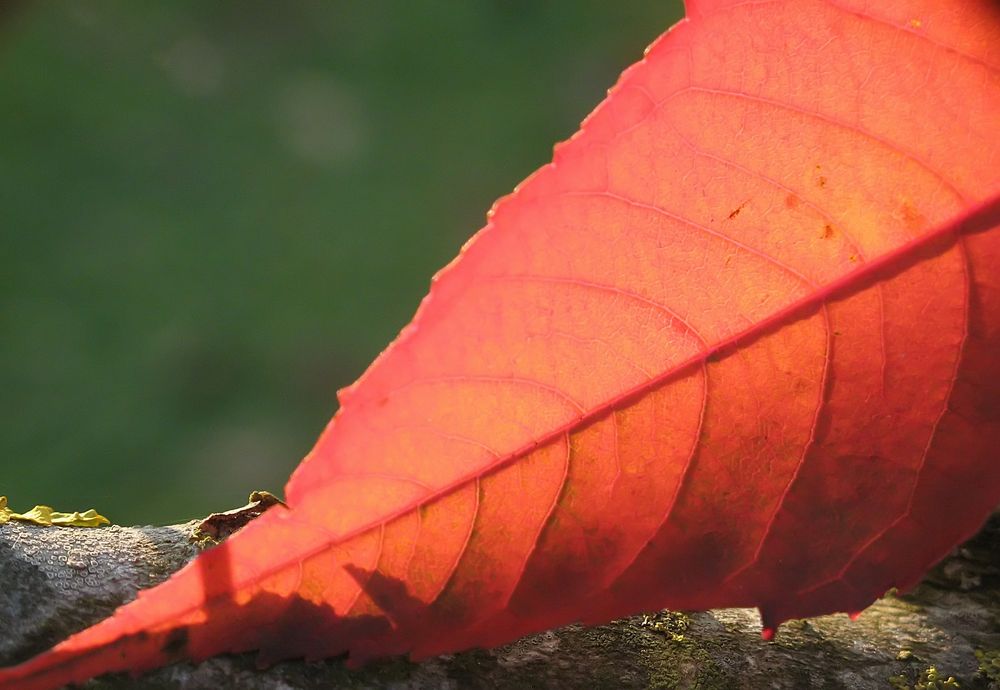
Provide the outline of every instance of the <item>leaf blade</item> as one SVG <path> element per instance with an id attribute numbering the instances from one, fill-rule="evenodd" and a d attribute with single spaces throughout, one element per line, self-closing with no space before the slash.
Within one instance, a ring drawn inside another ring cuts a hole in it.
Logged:
<path id="1" fill-rule="evenodd" d="M 351 653 L 353 659 L 408 651 L 415 657 L 498 641 L 579 618 L 594 622 L 645 608 L 759 605 L 770 628 L 787 617 L 862 607 L 892 584 L 907 585 L 1000 501 L 1000 476 L 989 454 L 1000 442 L 997 348 L 999 344 L 1000 180 L 992 114 L 1000 111 L 998 10 L 986 1 L 944 7 L 936 3 L 754 3 L 702 0 L 690 4 L 689 19 L 660 38 L 553 160 L 492 209 L 489 224 L 438 277 L 413 322 L 342 398 L 342 409 L 287 485 L 289 510 L 275 509 L 110 620 L 0 680 L 56 670 L 76 680 L 104 670 L 163 663 L 179 652 L 193 657 L 258 648 L 266 659 Z M 950 520 L 937 520 L 942 503 L 953 506 Z"/>

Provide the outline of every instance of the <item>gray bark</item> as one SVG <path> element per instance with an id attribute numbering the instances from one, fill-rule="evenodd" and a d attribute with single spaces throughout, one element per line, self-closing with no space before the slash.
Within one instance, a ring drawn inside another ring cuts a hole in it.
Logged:
<path id="1" fill-rule="evenodd" d="M 571 626 L 524 639 L 501 648 L 448 655 L 417 664 L 398 659 L 375 663 L 360 671 L 347 671 L 340 661 L 280 663 L 265 671 L 257 670 L 252 655 L 226 655 L 198 664 L 182 663 L 152 672 L 135 681 L 123 675 L 105 677 L 84 686 L 92 690 L 142 687 L 172 689 L 423 688 L 893 688 L 945 688 L 947 676 L 954 676 L 964 689 L 1000 687 L 1000 538 L 1000 520 L 995 516 L 979 535 L 938 566 L 912 594 L 884 597 L 853 622 L 841 614 L 784 624 L 772 643 L 761 641 L 759 618 L 754 610 L 742 609 L 686 614 L 663 612 L 623 619 L 595 628 Z M 120 604 L 133 598 L 138 590 L 159 583 L 199 552 L 189 539 L 198 522 L 166 527 L 49 528 L 15 523 L 0 526 L 0 665 L 24 659 L 111 613 Z M 936 686 L 927 673 L 931 666 L 941 674 Z"/>

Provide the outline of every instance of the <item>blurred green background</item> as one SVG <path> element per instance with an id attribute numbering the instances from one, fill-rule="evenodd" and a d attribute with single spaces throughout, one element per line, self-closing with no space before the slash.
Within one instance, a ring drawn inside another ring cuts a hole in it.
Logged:
<path id="1" fill-rule="evenodd" d="M 566 138 L 646 45 L 681 15 L 680 3 L 662 0 L 562 1 L 537 0 L 144 2 L 68 0 L 0 5 L 0 490 L 17 510 L 46 502 L 65 510 L 96 507 L 118 523 L 172 522 L 240 505 L 252 488 L 278 491 L 336 408 L 335 390 L 352 382 L 410 318 L 432 275 L 482 223 L 492 201 L 550 158 L 552 143 Z"/>

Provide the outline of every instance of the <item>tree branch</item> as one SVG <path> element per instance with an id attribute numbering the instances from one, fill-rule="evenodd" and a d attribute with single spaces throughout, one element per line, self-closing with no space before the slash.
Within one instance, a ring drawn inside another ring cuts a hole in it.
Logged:
<path id="1" fill-rule="evenodd" d="M 254 689 L 351 687 L 358 688 L 591 688 L 595 687 L 774 688 L 869 688 L 914 687 L 933 665 L 944 679 L 953 674 L 965 689 L 1000 687 L 980 672 L 976 649 L 995 654 L 1000 640 L 1000 521 L 996 515 L 981 533 L 940 565 L 910 596 L 885 596 L 853 623 L 843 614 L 784 624 L 771 644 L 761 640 L 759 618 L 753 609 L 738 609 L 683 615 L 666 612 L 628 618 L 594 628 L 570 626 L 524 639 L 496 650 L 474 650 L 413 664 L 400 658 L 373 664 L 360 671 L 348 671 L 338 659 L 318 663 L 284 662 L 263 671 L 256 669 L 253 655 L 227 655 L 196 664 L 182 663 L 143 675 L 143 687 L 188 689 L 234 687 Z M 161 582 L 200 551 L 190 540 L 198 521 L 166 527 L 49 528 L 15 523 L 0 525 L 0 665 L 18 662 L 110 614 L 117 606 L 133 598 L 138 590 Z M 87 683 L 91 690 L 133 688 L 136 682 L 122 674 Z"/>

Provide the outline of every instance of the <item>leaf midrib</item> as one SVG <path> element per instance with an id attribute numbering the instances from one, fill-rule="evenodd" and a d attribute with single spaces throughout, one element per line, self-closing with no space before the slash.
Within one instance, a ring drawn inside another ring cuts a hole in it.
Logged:
<path id="1" fill-rule="evenodd" d="M 611 398 L 563 425 L 538 436 L 535 440 L 420 498 L 384 515 L 376 520 L 347 531 L 328 545 L 342 544 L 373 529 L 378 528 L 448 495 L 473 482 L 506 468 L 532 452 L 566 435 L 579 431 L 610 412 L 626 407 L 712 358 L 734 354 L 768 333 L 810 315 L 828 300 L 844 297 L 889 279 L 908 268 L 912 259 L 919 257 L 920 253 L 947 239 L 947 243 L 933 250 L 935 256 L 952 248 L 960 235 L 982 232 L 1000 224 L 1000 193 L 977 205 L 850 272 L 827 284 L 818 286 L 808 294 L 744 329 L 723 339 L 699 353 L 666 369 L 658 375 Z M 307 558 L 319 549 L 296 555 Z"/>

